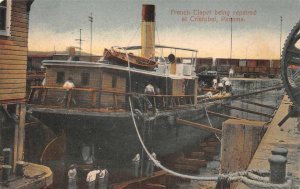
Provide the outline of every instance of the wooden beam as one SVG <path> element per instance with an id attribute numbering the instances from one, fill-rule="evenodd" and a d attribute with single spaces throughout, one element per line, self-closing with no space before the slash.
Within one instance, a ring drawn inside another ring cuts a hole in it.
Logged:
<path id="1" fill-rule="evenodd" d="M 220 129 L 218 129 L 212 127 L 197 123 L 188 121 L 186 120 L 181 119 L 177 118 L 176 121 L 177 124 L 180 124 L 193 127 L 196 128 L 206 130 L 206 131 L 218 134 L 220 134 L 221 136 L 222 132 Z"/>
<path id="2" fill-rule="evenodd" d="M 241 100 L 242 102 L 255 105 L 267 108 L 275 110 L 279 109 L 278 108 L 273 106 L 263 104 L 254 102 L 247 100 Z"/>
<path id="3" fill-rule="evenodd" d="M 152 189 L 166 189 L 166 186 L 165 185 L 157 184 L 150 183 L 146 183 L 146 189 L 149 189 L 147 188 Z"/>
<path id="4" fill-rule="evenodd" d="M 207 113 L 220 117 L 224 118 L 233 119 L 237 119 L 241 120 L 243 118 L 239 118 L 237 117 L 231 116 L 224 114 L 219 113 L 210 111 L 207 111 Z"/>
<path id="5" fill-rule="evenodd" d="M 273 115 L 265 114 L 266 113 L 261 113 L 254 111 L 246 109 L 233 106 L 222 104 L 220 104 L 226 108 L 232 109 L 236 109 L 237 110 L 246 112 L 259 115 L 271 118 L 273 117 Z"/>

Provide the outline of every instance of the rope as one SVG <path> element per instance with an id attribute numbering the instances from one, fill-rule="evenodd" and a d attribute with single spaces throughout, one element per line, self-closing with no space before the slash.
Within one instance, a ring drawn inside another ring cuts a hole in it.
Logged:
<path id="1" fill-rule="evenodd" d="M 206 101 L 204 101 L 204 108 L 206 115 L 207 118 L 209 123 L 210 127 L 214 128 L 212 124 L 209 116 L 207 110 L 206 105 Z M 215 134 L 216 138 L 221 142 L 221 140 L 217 134 Z"/>
<path id="2" fill-rule="evenodd" d="M 131 100 L 131 96 L 129 96 L 129 104 L 131 113 L 131 117 L 133 121 L 133 124 L 139 140 L 142 146 L 142 147 L 148 156 L 156 166 L 168 173 L 178 177 L 188 179 L 202 181 L 218 181 L 217 185 L 221 185 L 221 187 L 226 187 L 232 182 L 241 181 L 246 184 L 248 185 L 252 185 L 259 186 L 263 188 L 285 189 L 290 187 L 291 182 L 287 182 L 283 184 L 279 184 L 265 183 L 269 181 L 264 177 L 261 177 L 253 174 L 258 172 L 251 171 L 254 173 L 249 175 L 249 171 L 244 171 L 233 173 L 227 174 L 220 174 L 217 176 L 195 176 L 183 174 L 174 171 L 167 168 L 160 164 L 160 162 L 152 156 L 145 145 L 138 129 L 136 121 L 134 117 L 134 113 L 132 104 Z M 126 49 L 125 51 L 128 62 L 129 85 L 131 87 L 130 65 L 128 55 Z M 138 112 L 139 116 L 143 116 L 144 115 L 140 113 L 142 112 Z M 206 113 L 207 115 L 206 107 L 205 105 L 204 105 Z M 207 116 L 210 123 L 211 124 L 209 117 Z M 131 92 L 131 88 L 130 87 L 129 91 Z M 246 177 L 249 176 L 250 178 Z M 154 118 L 155 119 L 156 115 Z M 256 180 L 251 180 L 254 179 Z"/>
<path id="3" fill-rule="evenodd" d="M 137 33 L 139 30 L 141 26 L 141 24 L 140 23 L 138 27 L 137 28 L 137 29 L 132 37 L 129 41 L 127 45 L 127 47 L 129 47 L 131 43 L 137 34 Z"/>
<path id="4" fill-rule="evenodd" d="M 135 130 L 138 136 L 138 138 L 143 148 L 148 156 L 153 162 L 155 165 L 168 173 L 172 174 L 173 175 L 178 177 L 190 179 L 194 180 L 211 181 L 215 181 L 219 178 L 217 176 L 205 177 L 194 176 L 178 173 L 167 168 L 160 164 L 160 162 L 154 158 L 152 156 L 145 145 L 142 139 L 138 129 L 137 126 L 136 121 L 134 117 L 133 107 L 132 106 L 131 97 L 129 97 L 129 103 L 131 112 L 131 116 L 133 121 Z"/>

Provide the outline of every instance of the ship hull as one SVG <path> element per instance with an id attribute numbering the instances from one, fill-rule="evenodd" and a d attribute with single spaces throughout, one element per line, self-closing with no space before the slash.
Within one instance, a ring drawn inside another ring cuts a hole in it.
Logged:
<path id="1" fill-rule="evenodd" d="M 38 118 L 57 133 L 64 131 L 66 135 L 66 161 L 74 163 L 78 163 L 82 162 L 81 150 L 84 143 L 90 146 L 94 145 L 95 158 L 98 163 L 103 164 L 107 167 L 114 166 L 129 166 L 134 155 L 138 153 L 142 154 L 142 148 L 135 129 L 130 113 L 126 112 L 120 113 L 113 113 L 99 114 L 87 113 L 83 114 L 73 112 L 59 111 L 60 110 L 53 111 L 49 109 L 38 109 L 32 108 L 33 115 Z M 176 152 L 183 151 L 189 147 L 194 146 L 199 143 L 202 139 L 211 134 L 205 131 L 191 127 L 174 124 L 174 118 L 179 117 L 182 119 L 195 120 L 206 120 L 202 107 L 197 108 L 181 109 L 159 112 L 155 120 L 146 121 L 136 118 L 139 131 L 145 143 L 149 150 L 155 152 L 160 157 L 165 157 Z"/>

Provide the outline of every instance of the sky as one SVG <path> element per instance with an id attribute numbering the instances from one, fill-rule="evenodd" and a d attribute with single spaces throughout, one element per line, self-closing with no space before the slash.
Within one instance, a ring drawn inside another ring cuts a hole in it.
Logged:
<path id="1" fill-rule="evenodd" d="M 178 0 L 35 0 L 31 7 L 29 29 L 29 51 L 61 51 L 70 46 L 80 46 L 75 40 L 79 38 L 79 30 L 82 29 L 83 51 L 90 52 L 90 36 L 91 30 L 88 18 L 92 13 L 94 18 L 93 27 L 93 54 L 102 55 L 104 49 L 113 46 L 127 46 L 140 45 L 141 10 L 143 4 L 156 4 L 156 44 L 189 48 L 198 50 L 198 57 L 220 57 L 229 58 L 231 46 L 231 25 L 230 18 L 232 18 L 232 58 L 248 58 L 275 59 L 280 57 L 280 19 L 282 15 L 282 33 L 281 48 L 284 42 L 292 28 L 300 19 L 300 0 Z M 177 52 L 179 56 L 190 56 L 182 52 Z"/>

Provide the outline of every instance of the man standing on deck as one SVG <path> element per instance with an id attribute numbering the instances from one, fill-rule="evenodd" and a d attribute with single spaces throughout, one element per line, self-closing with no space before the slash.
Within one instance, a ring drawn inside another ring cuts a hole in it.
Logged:
<path id="1" fill-rule="evenodd" d="M 155 90 L 153 86 L 149 81 L 148 84 L 145 88 L 144 93 L 148 95 L 149 96 L 147 96 L 150 102 L 150 104 L 148 104 L 148 108 L 152 108 L 150 107 L 153 106 L 154 102 L 153 98 L 154 99 L 153 95 L 155 95 Z"/>
<path id="2" fill-rule="evenodd" d="M 67 81 L 66 80 L 63 86 L 63 89 L 66 89 L 68 91 L 74 88 L 75 86 L 75 85 L 72 78 L 70 76 Z"/>
<path id="3" fill-rule="evenodd" d="M 63 90 L 64 89 L 66 90 L 65 101 L 66 99 L 65 103 L 66 107 L 68 105 L 68 101 L 70 102 L 72 100 L 75 105 L 76 103 L 74 99 L 73 99 L 70 93 L 71 93 L 70 90 L 72 90 L 75 86 L 75 85 L 72 78 L 70 76 L 67 81 L 66 80 L 63 86 Z M 69 99 L 70 97 L 71 99 Z"/>

